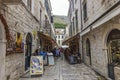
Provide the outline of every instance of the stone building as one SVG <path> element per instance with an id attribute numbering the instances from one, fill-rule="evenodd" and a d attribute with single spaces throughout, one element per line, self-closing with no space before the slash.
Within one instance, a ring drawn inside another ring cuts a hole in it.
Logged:
<path id="1" fill-rule="evenodd" d="M 56 41 L 58 45 L 58 46 L 62 46 L 62 43 L 65 37 L 65 29 L 61 29 L 57 28 L 55 30 L 56 37 Z"/>
<path id="2" fill-rule="evenodd" d="M 29 71 L 30 64 L 30 58 L 33 54 L 35 50 L 38 46 L 39 42 L 38 37 L 39 39 L 39 35 L 38 32 L 40 32 L 42 28 L 43 30 L 45 26 L 49 19 L 50 24 L 48 25 L 52 25 L 50 19 L 51 14 L 47 13 L 47 11 L 45 7 L 45 1 L 43 0 L 0 0 L 0 33 L 1 31 L 0 38 L 0 55 L 1 53 L 0 59 L 1 63 L 0 68 L 0 80 L 18 80 L 18 78 L 28 71 Z M 50 5 L 50 1 L 49 3 L 46 5 Z M 52 31 L 49 33 L 52 33 L 52 37 L 53 35 Z M 46 15 L 47 17 L 47 18 L 45 17 Z M 49 26 L 50 27 L 52 26 Z"/>
<path id="3" fill-rule="evenodd" d="M 81 8 L 80 4 L 80 0 L 69 0 L 69 5 L 70 3 L 68 13 L 69 23 L 67 27 L 65 27 L 69 30 L 66 30 L 66 37 L 63 43 L 64 44 L 69 45 L 70 48 L 72 52 L 70 53 L 73 53 L 74 55 L 74 53 L 78 55 L 80 55 L 80 36 L 79 32 L 81 31 L 81 13 L 80 10 L 81 10 L 80 6 Z M 70 32 L 67 32 L 68 31 Z"/>
<path id="4" fill-rule="evenodd" d="M 73 10 L 77 8 L 74 8 L 76 7 L 71 8 L 72 6 L 77 6 L 76 2 L 81 5 L 78 8 L 78 10 L 80 17 L 78 15 L 78 21 L 82 21 L 77 25 L 79 25 L 80 31 L 79 33 L 80 37 L 79 41 L 80 43 L 80 51 L 82 59 L 85 64 L 89 66 L 97 72 L 103 76 L 108 79 L 119 80 L 120 66 L 119 68 L 120 58 L 120 20 L 120 0 L 90 0 L 92 1 L 86 0 L 71 0 L 70 5 L 72 1 L 72 5 L 69 7 L 72 9 L 68 10 L 71 11 L 68 15 L 68 16 L 75 12 Z M 69 24 L 72 29 L 70 29 L 70 36 L 71 35 L 72 35 L 71 33 L 75 33 L 76 31 L 76 27 L 74 23 L 70 20 L 70 24 Z M 71 25 L 74 24 L 74 25 L 72 28 Z M 69 41 L 69 39 L 65 41 L 65 42 Z"/>
<path id="5" fill-rule="evenodd" d="M 51 4 L 50 0 L 43 0 L 41 1 L 42 3 L 40 4 L 44 4 L 43 5 L 40 12 L 44 14 L 39 16 L 43 17 L 41 18 L 42 24 L 40 24 L 40 30 L 38 34 L 39 35 L 38 38 L 39 45 L 37 45 L 43 49 L 47 48 L 46 49 L 46 51 L 50 50 L 51 49 L 56 45 L 55 38 L 55 33 L 53 25 L 53 16 L 51 12 L 52 10 Z"/>
<path id="6" fill-rule="evenodd" d="M 66 31 L 66 27 L 69 21 L 67 17 L 67 16 L 54 15 L 53 17 L 54 21 L 55 33 L 56 37 L 56 41 L 59 47 L 63 46 L 62 45 L 62 43 L 66 35 L 65 36 Z"/>

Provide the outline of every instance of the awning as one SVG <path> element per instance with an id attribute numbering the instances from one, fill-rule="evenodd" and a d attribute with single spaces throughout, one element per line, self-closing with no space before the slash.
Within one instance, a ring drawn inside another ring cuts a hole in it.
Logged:
<path id="1" fill-rule="evenodd" d="M 45 39 L 50 41 L 54 44 L 57 45 L 56 41 L 51 37 L 47 35 L 40 32 L 38 32 L 38 36 Z"/>
<path id="2" fill-rule="evenodd" d="M 63 44 L 66 44 L 74 40 L 75 39 L 79 39 L 80 37 L 79 33 L 71 37 L 66 39 L 66 40 L 63 41 Z"/>

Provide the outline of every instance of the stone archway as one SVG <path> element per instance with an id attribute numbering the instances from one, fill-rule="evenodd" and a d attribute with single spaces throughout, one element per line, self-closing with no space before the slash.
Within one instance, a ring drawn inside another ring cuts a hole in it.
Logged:
<path id="1" fill-rule="evenodd" d="M 2 22 L 0 20 L 0 80 L 5 80 L 5 62 L 6 48 L 6 36 L 4 26 Z"/>
<path id="2" fill-rule="evenodd" d="M 120 64 L 120 30 L 116 29 L 113 29 L 108 35 L 107 40 L 108 54 L 108 76 L 112 79 L 114 80 L 115 79 L 114 76 L 114 67 Z"/>
<path id="3" fill-rule="evenodd" d="M 28 70 L 30 66 L 30 60 L 32 52 L 32 36 L 29 32 L 26 37 L 26 43 L 25 56 L 25 70 Z"/>

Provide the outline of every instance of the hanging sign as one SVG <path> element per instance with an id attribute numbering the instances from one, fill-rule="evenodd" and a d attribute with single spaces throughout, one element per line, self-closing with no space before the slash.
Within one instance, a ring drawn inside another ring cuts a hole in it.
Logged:
<path id="1" fill-rule="evenodd" d="M 30 68 L 30 75 L 42 75 L 43 73 L 43 56 L 33 56 L 31 57 Z"/>

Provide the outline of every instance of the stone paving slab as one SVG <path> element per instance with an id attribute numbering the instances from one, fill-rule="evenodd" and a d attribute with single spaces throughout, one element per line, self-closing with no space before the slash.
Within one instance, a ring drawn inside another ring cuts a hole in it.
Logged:
<path id="1" fill-rule="evenodd" d="M 97 77 L 96 73 L 91 69 L 83 64 L 77 64 L 73 65 L 67 64 L 69 63 L 65 61 L 60 59 L 60 58 L 54 60 L 56 61 L 54 66 L 46 66 L 45 68 L 45 72 L 43 76 L 42 77 L 30 78 L 30 75 L 28 74 L 24 75 L 28 77 L 25 78 L 21 78 L 18 80 L 98 80 Z"/>

